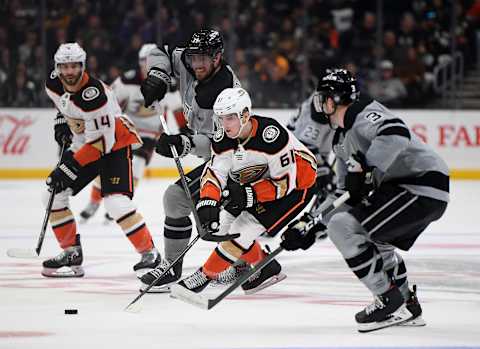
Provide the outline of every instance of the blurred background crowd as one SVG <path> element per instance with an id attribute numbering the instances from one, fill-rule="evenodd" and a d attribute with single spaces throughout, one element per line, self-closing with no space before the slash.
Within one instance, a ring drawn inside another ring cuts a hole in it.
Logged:
<path id="1" fill-rule="evenodd" d="M 295 107 L 312 91 L 317 77 L 328 66 L 343 66 L 352 71 L 360 82 L 362 93 L 376 98 L 391 107 L 418 108 L 429 106 L 428 102 L 439 97 L 439 80 L 448 80 L 454 74 L 463 76 L 476 69 L 480 18 L 480 1 L 476 0 L 183 0 L 69 0 L 0 0 L 0 107 L 51 107 L 43 91 L 43 80 L 52 68 L 54 52 L 61 43 L 78 41 L 88 53 L 87 68 L 90 74 L 110 83 L 123 72 L 136 67 L 138 60 L 138 52 L 142 44 L 151 42 L 162 43 L 172 46 L 183 45 L 195 30 L 208 27 L 218 29 L 222 34 L 226 45 L 225 56 L 246 89 L 250 90 L 256 106 L 278 108 Z M 439 67 L 453 65 L 451 69 L 440 74 Z"/>

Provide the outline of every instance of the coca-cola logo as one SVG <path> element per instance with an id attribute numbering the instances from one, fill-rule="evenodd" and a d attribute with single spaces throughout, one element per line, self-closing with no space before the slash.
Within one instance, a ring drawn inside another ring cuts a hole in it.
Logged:
<path id="1" fill-rule="evenodd" d="M 31 137 L 27 129 L 35 122 L 29 116 L 17 117 L 16 116 L 0 114 L 0 155 L 23 155 L 28 149 Z"/>

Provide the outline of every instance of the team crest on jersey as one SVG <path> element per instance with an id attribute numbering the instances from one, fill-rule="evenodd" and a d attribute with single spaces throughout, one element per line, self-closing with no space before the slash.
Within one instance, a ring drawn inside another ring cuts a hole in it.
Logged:
<path id="1" fill-rule="evenodd" d="M 271 125 L 264 129 L 262 136 L 263 136 L 263 140 L 268 143 L 272 143 L 273 142 L 277 139 L 280 134 L 280 131 L 278 127 Z"/>
<path id="2" fill-rule="evenodd" d="M 224 137 L 224 129 L 222 128 L 218 128 L 214 135 L 213 140 L 216 142 L 220 142 Z"/>
<path id="3" fill-rule="evenodd" d="M 267 171 L 268 165 L 266 164 L 262 164 L 260 165 L 255 165 L 244 168 L 234 171 L 230 172 L 230 177 L 237 183 L 243 184 L 250 183 L 257 180 L 262 178 L 263 174 Z"/>
<path id="4" fill-rule="evenodd" d="M 91 86 L 87 88 L 82 92 L 82 98 L 86 101 L 90 101 L 96 98 L 100 95 L 100 92 L 98 88 Z"/>

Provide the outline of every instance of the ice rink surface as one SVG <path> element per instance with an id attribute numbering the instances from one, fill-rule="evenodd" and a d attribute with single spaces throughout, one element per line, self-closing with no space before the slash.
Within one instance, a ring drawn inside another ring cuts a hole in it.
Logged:
<path id="1" fill-rule="evenodd" d="M 42 259 L 60 253 L 50 228 L 39 260 L 10 259 L 6 254 L 8 247 L 33 248 L 36 244 L 44 213 L 40 200 L 43 185 L 41 181 L 0 181 L 0 348 L 129 348 L 214 348 L 235 349 L 262 348 L 266 349 L 337 348 L 480 348 L 480 182 L 456 181 L 451 184 L 452 199 L 446 215 L 423 233 L 412 250 L 404 254 L 411 283 L 416 283 L 427 326 L 418 328 L 394 327 L 366 334 L 357 333 L 354 314 L 372 301 L 371 295 L 347 268 L 339 253 L 329 241 L 319 241 L 311 250 L 280 254 L 279 259 L 288 277 L 282 282 L 255 295 L 245 296 L 239 291 L 208 312 L 172 298 L 165 294 L 147 295 L 141 300 L 143 310 L 135 315 L 122 310 L 138 293 L 139 284 L 131 268 L 140 259 L 117 225 L 103 225 L 103 208 L 89 224 L 79 226 L 84 254 L 85 277 L 76 279 L 47 279 L 40 275 Z M 163 218 L 161 194 L 169 181 L 146 180 L 140 185 L 135 199 L 153 234 L 157 246 L 163 251 L 162 232 Z M 184 277 L 201 265 L 215 245 L 200 240 L 186 256 Z M 72 200 L 72 208 L 77 215 L 86 202 L 90 191 L 85 190 Z M 64 309 L 78 309 L 78 315 L 64 315 Z M 265 242 L 275 248 L 279 241 L 271 239 Z M 206 289 L 209 294 L 220 292 L 220 288 Z"/>

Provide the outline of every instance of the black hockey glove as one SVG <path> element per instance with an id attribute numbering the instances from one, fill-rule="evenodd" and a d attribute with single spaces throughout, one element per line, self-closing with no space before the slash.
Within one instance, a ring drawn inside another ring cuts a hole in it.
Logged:
<path id="1" fill-rule="evenodd" d="M 66 148 L 68 148 L 71 143 L 73 135 L 70 129 L 64 116 L 59 112 L 58 112 L 55 119 L 54 124 L 54 136 L 55 140 L 60 147 L 62 147 L 64 143 L 66 144 Z"/>
<path id="2" fill-rule="evenodd" d="M 306 250 L 312 246 L 317 239 L 326 237 L 326 226 L 319 221 L 315 225 L 311 214 L 305 213 L 301 218 L 290 223 L 287 229 L 282 235 L 282 240 L 280 244 L 285 250 L 292 251 L 300 249 Z M 323 235 L 318 233 L 323 232 Z"/>
<path id="3" fill-rule="evenodd" d="M 220 226 L 220 207 L 219 203 L 215 200 L 207 198 L 199 200 L 196 207 L 199 219 L 203 229 L 204 229 L 204 235 L 200 237 L 204 240 L 218 242 L 230 240 L 234 239 L 240 236 L 239 234 L 215 235 L 219 232 Z"/>
<path id="4" fill-rule="evenodd" d="M 79 172 L 82 166 L 75 160 L 71 151 L 68 151 L 64 153 L 62 160 L 58 166 L 51 172 L 46 181 L 46 184 L 57 193 L 58 193 L 70 187 L 77 178 Z"/>
<path id="5" fill-rule="evenodd" d="M 319 165 L 317 169 L 316 186 L 317 191 L 324 196 L 327 194 L 335 191 L 336 187 L 334 180 L 334 173 L 331 168 L 327 163 L 323 165 Z"/>
<path id="6" fill-rule="evenodd" d="M 247 184 L 242 185 L 236 182 L 229 177 L 227 183 L 227 189 L 229 193 L 229 198 L 230 200 L 226 207 L 226 211 L 238 213 L 246 209 L 253 207 L 257 202 L 256 194 L 254 189 L 251 185 Z"/>
<path id="7" fill-rule="evenodd" d="M 160 69 L 153 66 L 148 73 L 146 79 L 142 83 L 140 89 L 145 101 L 145 107 L 149 107 L 153 102 L 157 100 L 159 101 L 163 99 L 167 91 L 169 85 L 171 81 L 171 77 L 167 73 Z"/>
<path id="8" fill-rule="evenodd" d="M 351 206 L 357 205 L 373 188 L 373 168 L 368 166 L 365 156 L 359 151 L 355 154 L 353 154 L 347 162 L 348 168 L 348 172 L 345 178 L 345 188 L 350 194 L 350 199 L 346 203 Z"/>
<path id="9" fill-rule="evenodd" d="M 173 155 L 171 149 L 171 145 L 175 146 L 177 153 L 180 158 L 185 156 L 190 153 L 192 149 L 193 143 L 192 139 L 188 136 L 184 134 L 170 135 L 165 134 L 167 133 L 162 133 L 157 143 L 155 148 L 157 153 L 166 157 L 173 158 Z"/>

